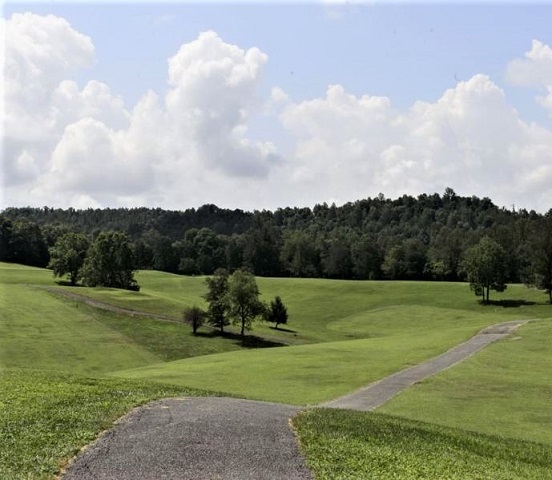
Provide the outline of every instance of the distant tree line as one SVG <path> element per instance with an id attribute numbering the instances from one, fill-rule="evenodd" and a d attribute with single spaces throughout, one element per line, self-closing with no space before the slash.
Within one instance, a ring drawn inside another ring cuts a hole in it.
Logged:
<path id="1" fill-rule="evenodd" d="M 103 231 L 121 231 L 128 237 L 135 268 L 158 270 L 189 275 L 211 274 L 221 267 L 231 273 L 243 267 L 259 276 L 281 276 L 347 279 L 433 280 L 468 281 L 468 253 L 486 237 L 498 245 L 504 254 L 502 281 L 532 284 L 550 293 L 552 261 L 552 209 L 545 214 L 519 209 L 498 208 L 489 198 L 461 197 L 448 187 L 443 194 L 423 194 L 416 197 L 405 195 L 392 201 L 381 195 L 339 206 L 323 204 L 310 208 L 285 208 L 250 212 L 222 209 L 212 205 L 181 211 L 142 208 L 95 209 L 9 208 L 0 213 L 0 260 L 45 267 L 50 263 L 51 249 L 62 235 L 70 232 L 82 234 L 91 242 Z"/>

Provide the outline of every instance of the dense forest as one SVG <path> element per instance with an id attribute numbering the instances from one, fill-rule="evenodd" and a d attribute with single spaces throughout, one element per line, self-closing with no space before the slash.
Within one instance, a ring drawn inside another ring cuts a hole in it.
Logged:
<path id="1" fill-rule="evenodd" d="M 222 267 L 232 272 L 241 267 L 248 267 L 255 275 L 363 279 L 462 280 L 466 278 L 462 261 L 466 251 L 478 243 L 483 237 L 489 237 L 499 244 L 507 254 L 507 278 L 509 282 L 525 281 L 531 274 L 535 245 L 543 242 L 543 234 L 552 230 L 552 209 L 543 215 L 532 211 L 499 208 L 488 198 L 460 197 L 448 187 L 443 194 L 424 194 L 414 197 L 406 195 L 393 200 L 381 195 L 338 206 L 323 204 L 308 208 L 281 208 L 274 211 L 254 211 L 230 210 L 208 205 L 182 211 L 142 208 L 93 209 L 9 208 L 0 213 L 0 260 L 44 267 L 48 265 L 50 252 L 59 237 L 68 232 L 82 233 L 92 240 L 102 232 L 117 231 L 125 233 L 130 240 L 135 269 L 152 269 L 188 275 L 209 274 Z"/>

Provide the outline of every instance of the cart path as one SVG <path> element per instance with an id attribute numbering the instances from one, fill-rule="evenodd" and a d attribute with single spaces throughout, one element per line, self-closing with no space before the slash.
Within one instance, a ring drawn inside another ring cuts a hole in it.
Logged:
<path id="1" fill-rule="evenodd" d="M 180 323 L 178 319 L 171 316 L 124 308 L 115 306 L 105 302 L 88 297 L 88 296 L 52 287 L 39 287 L 53 294 L 84 303 L 89 306 L 99 309 L 121 314 L 150 318 L 176 323 Z"/>
<path id="2" fill-rule="evenodd" d="M 485 328 L 469 340 L 454 347 L 442 354 L 427 361 L 391 375 L 362 388 L 355 392 L 320 405 L 322 407 L 368 411 L 374 410 L 408 387 L 448 368 L 468 358 L 491 343 L 509 336 L 513 331 L 530 320 L 519 320 L 506 322 Z"/>
<path id="3" fill-rule="evenodd" d="M 63 480 L 132 480 L 136 479 L 167 480 L 241 480 L 266 478 L 273 480 L 312 480 L 313 476 L 307 467 L 299 449 L 298 441 L 291 428 L 290 421 L 302 408 L 295 406 L 249 400 L 218 397 L 186 397 L 160 400 L 134 410 L 119 420 L 113 427 L 80 453 L 59 477 Z M 387 377 L 356 392 L 318 406 L 366 411 L 375 409 L 409 386 L 464 360 L 494 341 L 507 337 L 517 328 L 531 320 L 519 320 L 506 322 L 485 328 L 469 340 L 430 360 Z"/>
<path id="4" fill-rule="evenodd" d="M 218 397 L 186 397 L 160 400 L 134 410 L 117 422 L 115 426 L 82 452 L 67 468 L 60 478 L 64 480 L 129 480 L 144 479 L 157 480 L 166 479 L 193 480 L 234 479 L 309 480 L 313 478 L 300 453 L 298 442 L 290 426 L 290 418 L 299 412 L 299 407 L 264 402 Z"/>

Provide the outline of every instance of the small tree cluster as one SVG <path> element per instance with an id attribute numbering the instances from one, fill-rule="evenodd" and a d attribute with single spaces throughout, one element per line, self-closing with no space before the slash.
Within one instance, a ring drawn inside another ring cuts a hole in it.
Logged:
<path id="1" fill-rule="evenodd" d="M 101 232 L 91 244 L 83 234 L 69 233 L 62 235 L 50 250 L 50 261 L 49 266 L 53 271 L 54 276 L 61 277 L 67 275 L 71 284 L 75 285 L 80 279 L 86 286 L 100 286 L 136 290 L 140 289 L 134 278 L 134 261 L 128 237 L 123 232 Z"/>
<path id="2" fill-rule="evenodd" d="M 207 291 L 204 297 L 208 304 L 206 315 L 207 322 L 224 333 L 224 326 L 230 324 L 239 325 L 241 336 L 245 337 L 245 331 L 251 329 L 254 322 L 258 319 L 264 319 L 278 324 L 287 323 L 287 311 L 280 297 L 276 297 L 268 307 L 260 299 L 260 293 L 254 275 L 245 269 L 238 269 L 231 276 L 225 269 L 218 269 L 214 275 L 205 280 Z"/>

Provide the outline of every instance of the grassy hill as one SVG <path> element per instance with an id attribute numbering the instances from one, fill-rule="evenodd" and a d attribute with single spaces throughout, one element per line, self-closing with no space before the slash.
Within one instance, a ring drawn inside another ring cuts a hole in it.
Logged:
<path id="1" fill-rule="evenodd" d="M 139 272 L 140 292 L 56 285 L 50 271 L 9 264 L 0 265 L 0 478 L 51 478 L 66 459 L 117 417 L 133 406 L 163 395 L 198 394 L 197 388 L 251 398 L 304 405 L 313 404 L 339 396 L 400 369 L 432 357 L 466 339 L 485 326 L 513 319 L 541 319 L 521 328 L 511 339 L 494 344 L 468 361 L 411 388 L 380 409 L 390 416 L 313 409 L 295 420 L 309 462 L 321 478 L 365 478 L 369 465 L 354 453 L 376 448 L 358 430 L 368 432 L 383 421 L 387 434 L 377 449 L 380 460 L 393 450 L 406 427 L 416 429 L 418 452 L 404 453 L 406 473 L 396 478 L 439 478 L 420 467 L 438 439 L 453 447 L 461 440 L 468 450 L 475 441 L 482 472 L 498 471 L 490 451 L 495 447 L 504 458 L 526 458 L 510 477 L 499 473 L 493 478 L 547 478 L 542 472 L 551 472 L 552 418 L 550 363 L 552 356 L 552 307 L 543 303 L 543 294 L 515 284 L 502 294 L 494 294 L 494 305 L 481 306 L 465 284 L 421 282 L 376 282 L 257 278 L 265 301 L 280 294 L 290 313 L 289 325 L 279 331 L 266 324 L 254 325 L 255 345 L 287 345 L 276 348 L 251 349 L 231 334 L 223 338 L 204 328 L 201 335 L 193 336 L 190 327 L 170 321 L 103 311 L 54 292 L 69 291 L 124 308 L 179 318 L 184 307 L 201 303 L 205 279 L 148 271 Z M 490 478 L 474 475 L 478 464 L 475 457 L 463 476 L 449 478 Z M 442 460 L 453 464 L 468 452 L 461 449 Z M 392 478 L 393 464 L 389 459 L 387 472 L 377 470 L 378 478 Z M 343 426 L 332 433 L 325 427 L 333 422 Z M 540 452 L 541 463 L 535 463 L 530 449 Z M 84 401 L 92 395 L 97 401 Z"/>

